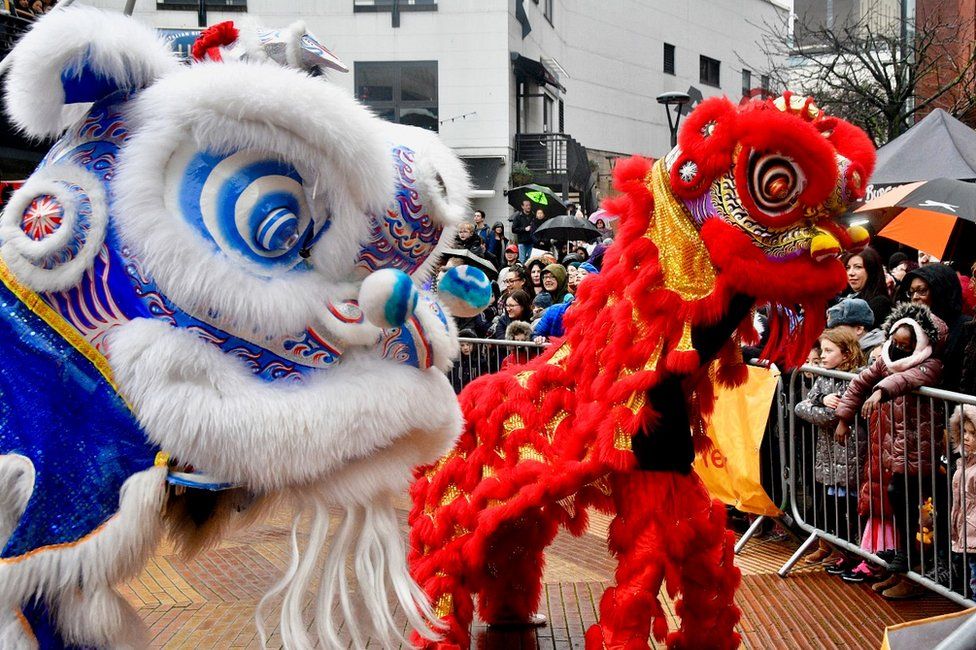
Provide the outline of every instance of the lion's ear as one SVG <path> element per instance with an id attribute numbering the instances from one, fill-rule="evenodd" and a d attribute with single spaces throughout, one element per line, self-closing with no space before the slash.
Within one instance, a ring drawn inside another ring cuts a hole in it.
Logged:
<path id="1" fill-rule="evenodd" d="M 31 137 L 44 138 L 58 135 L 66 128 L 66 105 L 94 102 L 118 90 L 134 91 L 149 85 L 160 76 L 180 65 L 175 56 L 150 28 L 129 17 L 87 7 L 77 6 L 53 11 L 41 18 L 13 49 L 6 61 L 5 104 L 6 111 L 16 126 Z"/>

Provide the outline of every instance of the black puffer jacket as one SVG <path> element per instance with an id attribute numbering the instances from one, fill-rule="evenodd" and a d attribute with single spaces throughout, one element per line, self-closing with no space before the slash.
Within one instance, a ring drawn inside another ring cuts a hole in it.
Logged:
<path id="1" fill-rule="evenodd" d="M 963 304 L 961 287 L 958 275 L 948 266 L 936 263 L 923 266 L 909 272 L 905 276 L 900 287 L 900 293 L 909 298 L 907 293 L 914 278 L 919 278 L 925 282 L 929 288 L 931 302 L 930 307 L 932 313 L 942 320 L 949 330 L 944 348 L 936 352 L 937 356 L 943 360 L 944 365 L 942 387 L 948 390 L 956 391 L 960 389 L 963 349 L 966 344 L 963 334 L 965 327 L 972 319 L 962 313 Z"/>

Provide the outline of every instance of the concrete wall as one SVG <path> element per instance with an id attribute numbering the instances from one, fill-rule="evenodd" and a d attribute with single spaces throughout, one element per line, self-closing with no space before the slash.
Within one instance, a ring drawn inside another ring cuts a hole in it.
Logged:
<path id="1" fill-rule="evenodd" d="M 353 0 L 248 0 L 248 16 L 269 27 L 282 27 L 301 17 L 311 32 L 352 68 L 357 61 L 430 60 L 438 61 L 440 134 L 462 156 L 503 156 L 506 162 L 497 175 L 495 197 L 474 200 L 475 206 L 487 210 L 490 222 L 510 213 L 501 192 L 507 187 L 515 129 L 516 93 L 510 51 L 537 60 L 541 57 L 556 61 L 564 71 L 565 132 L 604 156 L 638 154 L 660 156 L 667 152 L 670 137 L 664 110 L 654 99 L 661 92 L 697 87 L 705 97 L 725 93 L 735 102 L 741 97 L 741 58 L 749 63 L 757 87 L 764 56 L 758 51 L 762 24 L 782 22 L 790 0 L 555 0 L 552 25 L 543 16 L 544 1 L 523 0 L 532 31 L 523 41 L 515 12 L 516 0 L 440 0 L 435 12 L 402 12 L 400 28 L 392 29 L 390 13 L 353 13 Z M 155 0 L 137 0 L 135 16 L 157 27 L 196 27 L 196 12 L 157 10 Z M 721 61 L 721 89 L 699 83 L 699 58 L 702 54 Z M 676 45 L 676 75 L 663 74 L 663 42 Z M 541 131 L 541 99 L 528 102 L 530 127 Z M 208 11 L 209 23 L 242 19 L 243 14 Z M 353 92 L 354 75 L 332 74 L 330 79 Z M 120 9 L 123 0 L 88 0 L 91 5 Z"/>

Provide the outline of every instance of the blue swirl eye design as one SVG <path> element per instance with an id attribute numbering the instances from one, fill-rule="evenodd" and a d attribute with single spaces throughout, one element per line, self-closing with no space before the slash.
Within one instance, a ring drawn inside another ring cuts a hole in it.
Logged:
<path id="1" fill-rule="evenodd" d="M 299 252 L 306 241 L 313 241 L 328 228 L 328 220 L 316 223 L 307 202 L 302 178 L 294 167 L 258 151 L 240 151 L 226 155 L 185 150 L 174 155 L 167 174 L 170 200 L 188 222 L 225 254 L 242 259 L 272 276 L 295 268 L 301 258 Z"/>

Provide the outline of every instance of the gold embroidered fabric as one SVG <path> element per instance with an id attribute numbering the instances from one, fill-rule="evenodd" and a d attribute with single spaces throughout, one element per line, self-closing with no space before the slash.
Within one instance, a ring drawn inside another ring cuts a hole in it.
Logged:
<path id="1" fill-rule="evenodd" d="M 706 248 L 685 207 L 672 193 L 668 181 L 668 174 L 662 158 L 656 162 L 650 175 L 649 185 L 654 197 L 654 212 L 644 236 L 652 240 L 658 248 L 659 261 L 666 288 L 673 291 L 686 301 L 698 300 L 707 296 L 713 291 L 716 275 Z"/>

